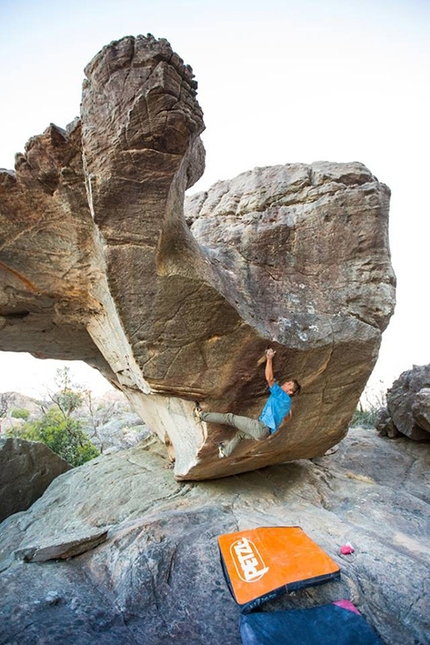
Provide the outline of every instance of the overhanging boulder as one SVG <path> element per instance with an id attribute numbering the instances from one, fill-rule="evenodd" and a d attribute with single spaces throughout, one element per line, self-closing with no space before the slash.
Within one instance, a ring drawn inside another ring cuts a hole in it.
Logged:
<path id="1" fill-rule="evenodd" d="M 204 172 L 204 150 L 199 136 L 204 127 L 192 73 L 164 39 L 127 37 L 104 48 L 86 68 L 81 115 L 65 132 L 52 124 L 44 134 L 30 140 L 24 155 L 17 155 L 16 172 L 4 171 L 0 176 L 0 228 L 2 240 L 0 262 L 0 350 L 27 351 L 42 357 L 86 360 L 123 391 L 147 425 L 170 447 L 177 479 L 202 479 L 224 476 L 278 462 L 321 454 L 344 436 L 356 404 L 376 360 L 382 332 L 392 315 L 395 286 L 388 245 L 389 190 L 360 163 L 291 164 L 254 170 L 188 199 L 184 215 L 184 193 Z M 203 408 L 257 417 L 267 395 L 262 358 L 267 345 L 276 348 L 275 371 L 280 380 L 295 376 L 304 386 L 289 426 L 264 443 L 246 442 L 230 459 L 217 459 L 216 443 L 228 436 L 229 429 L 197 423 L 192 416 L 193 401 L 199 399 Z"/>

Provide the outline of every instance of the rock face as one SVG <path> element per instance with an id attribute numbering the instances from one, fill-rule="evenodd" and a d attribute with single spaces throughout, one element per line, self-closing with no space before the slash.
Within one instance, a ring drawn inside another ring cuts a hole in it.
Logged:
<path id="1" fill-rule="evenodd" d="M 36 442 L 26 441 L 14 438 L 0 438 L 0 521 L 17 512 L 26 510 L 42 495 L 53 480 L 61 474 L 72 468 L 69 464 L 53 452 L 46 445 Z"/>
<path id="2" fill-rule="evenodd" d="M 127 398 L 152 432 L 156 432 L 174 454 L 176 479 L 214 478 L 288 460 L 322 454 L 345 434 L 347 425 L 376 360 L 382 332 L 393 312 L 394 278 L 390 262 L 387 230 L 389 191 L 360 163 L 297 164 L 253 170 L 189 199 L 184 217 L 184 193 L 204 172 L 204 152 L 199 136 L 204 127 L 191 69 L 173 52 L 166 40 L 127 37 L 104 48 L 86 68 L 81 117 L 64 131 L 52 125 L 43 134 L 30 140 L 23 155 L 17 157 L 16 170 L 0 173 L 0 350 L 29 351 L 36 356 L 84 360 L 101 371 Z M 261 358 L 269 344 L 277 350 L 275 369 L 279 380 L 293 375 L 305 386 L 286 436 L 282 431 L 262 445 L 249 442 L 227 460 L 217 460 L 216 442 L 226 438 L 226 428 L 196 424 L 192 415 L 193 401 L 199 399 L 205 409 L 257 416 L 267 395 Z"/>
<path id="3" fill-rule="evenodd" d="M 430 365 L 424 366 L 415 366 L 410 370 L 403 372 L 387 392 L 387 410 L 389 418 L 389 424 L 394 427 L 397 431 L 415 441 L 430 440 Z"/>
<path id="4" fill-rule="evenodd" d="M 96 459 L 59 477 L 29 511 L 12 516 L 0 525 L 0 586 L 7 592 L 0 594 L 0 642 L 30 645 L 37 642 L 88 645 L 96 644 L 159 645 L 172 641 L 179 645 L 239 645 L 239 609 L 230 596 L 220 566 L 216 537 L 224 533 L 261 526 L 300 525 L 341 567 L 341 580 L 287 595 L 267 605 L 263 609 L 307 607 L 347 598 L 353 602 L 388 645 L 425 644 L 429 633 L 428 580 L 424 573 L 430 565 L 428 534 L 430 445 L 419 445 L 404 438 L 394 442 L 379 437 L 373 430 L 353 429 L 330 456 L 274 466 L 251 473 L 209 482 L 174 482 L 162 444 L 151 438 L 143 446 Z M 87 551 L 66 561 L 24 562 L 23 557 L 37 556 L 33 545 L 40 545 L 39 555 L 63 557 L 79 536 L 82 551 L 89 536 L 106 540 L 98 546 L 87 541 Z M 339 547 L 349 541 L 354 546 L 354 554 L 342 557 Z"/>

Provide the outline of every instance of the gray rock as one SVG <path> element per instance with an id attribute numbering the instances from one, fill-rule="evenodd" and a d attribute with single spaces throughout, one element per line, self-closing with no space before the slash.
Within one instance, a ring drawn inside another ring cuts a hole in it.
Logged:
<path id="1" fill-rule="evenodd" d="M 429 409 L 430 365 L 415 366 L 410 370 L 403 372 L 387 392 L 387 408 L 395 428 L 404 435 L 415 441 L 430 440 Z"/>
<path id="2" fill-rule="evenodd" d="M 425 387 L 420 389 L 415 396 L 414 401 L 412 404 L 412 413 L 416 423 L 420 427 L 430 433 L 430 387 Z"/>
<path id="3" fill-rule="evenodd" d="M 379 409 L 376 417 L 375 424 L 375 429 L 379 432 L 381 436 L 386 436 L 390 438 L 394 438 L 402 435 L 395 427 L 393 423 L 387 408 L 384 407 Z"/>
<path id="4" fill-rule="evenodd" d="M 44 599 L 46 603 L 53 605 L 58 604 L 61 600 L 61 596 L 58 592 L 54 591 L 49 591 Z"/>
<path id="5" fill-rule="evenodd" d="M 39 498 L 54 479 L 72 468 L 69 464 L 53 452 L 44 444 L 37 442 L 32 442 L 14 438 L 6 438 L 0 437 L 0 521 L 17 512 L 26 510 Z"/>
<path id="6" fill-rule="evenodd" d="M 15 558 L 22 559 L 27 562 L 43 562 L 56 559 L 67 559 L 81 554 L 94 548 L 106 540 L 108 529 L 95 529 L 90 531 L 89 529 L 75 532 L 66 536 L 57 536 L 53 539 L 48 540 L 44 543 L 42 541 L 35 545 L 30 545 L 22 546 L 14 552 Z"/>
<path id="7" fill-rule="evenodd" d="M 95 429 L 87 424 L 84 429 L 94 444 L 105 454 L 133 447 L 148 437 L 150 433 L 146 426 L 142 424 L 140 418 L 134 413 L 124 413 L 121 417 L 100 425 Z"/>
<path id="8" fill-rule="evenodd" d="M 0 596 L 0 642 L 16 642 L 25 645 L 40 642 L 90 645 L 115 643 L 161 645 L 170 641 L 185 645 L 240 645 L 238 626 L 239 610 L 228 593 L 219 562 L 217 538 L 222 533 L 260 526 L 300 525 L 341 567 L 341 580 L 288 595 L 270 603 L 266 610 L 310 606 L 346 597 L 352 600 L 388 645 L 425 644 L 429 631 L 428 582 L 423 573 L 430 565 L 428 540 L 430 444 L 416 445 L 403 437 L 394 442 L 379 437 L 374 431 L 355 429 L 340 443 L 336 453 L 316 459 L 274 466 L 248 474 L 202 483 L 180 483 L 173 479 L 163 447 L 152 439 L 140 447 L 98 458 L 58 479 L 29 511 L 9 518 L 0 527 L 0 583 L 8 592 Z M 11 558 L 13 551 L 37 540 L 110 526 L 107 540 L 94 549 L 69 560 L 44 563 L 23 563 Z M 340 556 L 339 547 L 349 541 L 355 550 L 352 556 Z M 47 589 L 58 593 L 60 600 L 52 605 L 46 602 Z"/>

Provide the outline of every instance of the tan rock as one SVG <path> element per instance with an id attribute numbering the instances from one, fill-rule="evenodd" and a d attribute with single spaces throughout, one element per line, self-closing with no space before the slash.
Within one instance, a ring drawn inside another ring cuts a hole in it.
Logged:
<path id="1" fill-rule="evenodd" d="M 184 193 L 204 172 L 204 152 L 199 136 L 204 127 L 192 72 L 172 50 L 166 40 L 127 37 L 104 48 L 86 68 L 81 117 L 64 132 L 52 125 L 42 136 L 33 138 L 17 161 L 16 174 L 6 171 L 0 175 L 2 245 L 0 262 L 0 350 L 29 351 L 38 356 L 81 359 L 96 367 L 123 392 L 148 426 L 172 449 L 177 479 L 203 479 L 223 476 L 291 459 L 321 455 L 344 435 L 356 404 L 376 360 L 382 332 L 393 310 L 394 278 L 390 263 L 387 228 L 389 192 L 361 163 L 290 164 L 251 171 L 189 199 L 184 217 Z M 216 446 L 229 430 L 196 423 L 192 416 L 193 400 L 200 400 L 204 408 L 257 416 L 267 395 L 261 358 L 269 344 L 277 350 L 275 370 L 280 379 L 293 375 L 305 385 L 289 427 L 261 445 L 249 441 L 227 460 L 218 460 Z"/>

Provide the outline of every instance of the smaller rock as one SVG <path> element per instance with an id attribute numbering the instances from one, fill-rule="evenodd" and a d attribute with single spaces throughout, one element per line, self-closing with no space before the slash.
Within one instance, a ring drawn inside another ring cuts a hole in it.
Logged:
<path id="1" fill-rule="evenodd" d="M 423 388 L 416 394 L 414 402 L 412 405 L 412 410 L 413 416 L 418 426 L 430 433 L 430 388 L 426 387 Z"/>
<path id="2" fill-rule="evenodd" d="M 426 403 L 429 399 L 426 393 L 417 399 L 417 394 L 423 390 L 430 390 L 430 365 L 418 366 L 414 365 L 412 369 L 404 372 L 396 379 L 387 393 L 387 406 L 388 412 L 396 429 L 404 435 L 415 441 L 423 441 L 430 440 L 429 428 L 425 427 L 428 420 L 426 416 L 428 408 Z M 419 423 L 417 422 L 416 415 L 419 417 Z M 417 406 L 413 409 L 416 402 Z"/>
<path id="3" fill-rule="evenodd" d="M 58 604 L 61 600 L 62 599 L 59 593 L 55 591 L 49 591 L 45 597 L 44 601 L 48 604 L 53 605 L 54 605 Z"/>
<path id="4" fill-rule="evenodd" d="M 378 410 L 375 422 L 375 427 L 378 432 L 381 436 L 386 436 L 389 438 L 393 438 L 401 436 L 401 434 L 395 427 L 393 423 L 387 408 L 383 407 Z"/>

